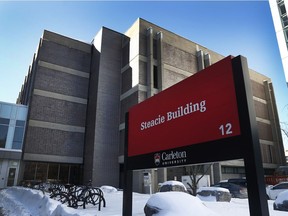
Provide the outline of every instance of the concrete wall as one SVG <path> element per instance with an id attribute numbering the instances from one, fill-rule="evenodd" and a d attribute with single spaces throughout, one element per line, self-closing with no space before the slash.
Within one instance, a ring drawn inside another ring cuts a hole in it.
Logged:
<path id="1" fill-rule="evenodd" d="M 101 37 L 101 40 L 95 40 L 94 45 L 97 51 L 94 50 L 96 56 L 92 59 L 95 61 L 99 61 L 93 68 L 92 72 L 97 90 L 93 87 L 94 83 L 90 82 L 90 94 L 94 95 L 90 99 L 96 99 L 96 103 L 91 102 L 91 108 L 89 103 L 88 109 L 96 110 L 95 119 L 91 119 L 92 123 L 88 126 L 95 129 L 94 137 L 89 134 L 88 146 L 90 150 L 94 145 L 93 152 L 85 151 L 85 155 L 86 155 L 93 160 L 90 173 L 92 178 L 93 185 L 100 186 L 104 184 L 108 184 L 113 186 L 118 187 L 119 183 L 119 165 L 118 160 L 119 138 L 119 123 L 120 109 L 121 65 L 122 41 L 123 35 L 103 27 L 100 35 L 96 37 Z M 84 164 L 85 170 L 90 169 Z M 95 44 L 96 41 L 100 42 L 102 44 Z M 98 91 L 95 96 L 95 90 Z M 88 120 L 90 122 L 90 116 Z M 99 56 L 97 53 L 98 50 Z"/>

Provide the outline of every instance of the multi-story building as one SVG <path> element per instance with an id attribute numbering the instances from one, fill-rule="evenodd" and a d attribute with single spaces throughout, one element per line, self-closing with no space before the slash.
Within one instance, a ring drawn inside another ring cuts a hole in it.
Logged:
<path id="1" fill-rule="evenodd" d="M 288 0 L 269 0 L 270 7 L 275 29 L 277 39 L 281 57 L 284 70 L 287 84 L 288 86 L 288 16 L 287 12 L 288 4 Z"/>
<path id="2" fill-rule="evenodd" d="M 55 180 L 74 183 L 91 181 L 95 185 L 107 184 L 122 188 L 123 182 L 124 144 L 125 130 L 125 115 L 130 107 L 148 98 L 224 58 L 224 56 L 149 22 L 138 18 L 125 34 L 116 32 L 104 27 L 99 31 L 91 43 L 86 43 L 51 32 L 45 31 L 40 41 L 38 49 L 17 102 L 29 106 L 25 142 L 23 153 L 23 180 Z M 269 78 L 250 69 L 250 74 L 264 168 L 267 174 L 280 165 L 285 164 L 285 159 L 272 83 Z M 236 160 L 214 164 L 213 177 L 214 181 L 234 175 L 243 176 L 244 162 Z M 156 187 L 157 183 L 179 174 L 179 169 L 169 168 L 150 171 Z M 134 171 L 134 191 L 143 191 L 143 171 Z M 179 175 L 185 175 L 182 169 Z"/>
<path id="3" fill-rule="evenodd" d="M 0 188 L 16 185 L 18 183 L 19 169 L 20 171 L 22 152 L 22 148 L 24 136 L 27 114 L 27 106 L 2 102 L 0 102 Z"/>

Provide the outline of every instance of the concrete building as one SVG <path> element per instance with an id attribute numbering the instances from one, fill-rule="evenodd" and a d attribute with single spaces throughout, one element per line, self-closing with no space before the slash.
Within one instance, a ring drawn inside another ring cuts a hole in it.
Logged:
<path id="1" fill-rule="evenodd" d="M 270 7 L 274 25 L 275 30 L 279 48 L 285 75 L 287 86 L 288 84 L 288 16 L 287 12 L 288 4 L 288 0 L 269 0 Z"/>
<path id="2" fill-rule="evenodd" d="M 9 186 L 13 186 L 18 184 L 18 178 L 21 164 L 22 150 L 25 128 L 28 108 L 23 105 L 18 105 L 4 102 L 0 102 L 0 189 Z"/>
<path id="3" fill-rule="evenodd" d="M 91 179 L 93 184 L 99 186 L 105 184 L 122 187 L 123 183 L 124 144 L 125 126 L 125 114 L 131 106 L 143 101 L 148 98 L 224 58 L 224 56 L 149 22 L 138 18 L 125 34 L 116 32 L 104 27 L 100 30 L 91 43 L 86 43 L 51 32 L 45 30 L 33 62 L 18 99 L 18 103 L 25 104 L 29 107 L 23 159 L 24 165 L 22 179 L 27 180 L 39 181 L 54 180 L 73 183 L 84 183 Z M 285 163 L 285 159 L 272 83 L 270 79 L 250 69 L 250 74 L 256 112 L 264 167 L 267 175 L 277 167 Z M 213 180 L 217 180 L 233 176 L 243 176 L 243 161 L 235 161 L 214 163 Z M 151 174 L 153 182 L 153 190 L 157 190 L 157 183 L 185 174 L 182 168 L 167 168 L 169 169 L 148 170 Z M 141 192 L 145 189 L 143 182 L 143 173 L 147 171 L 134 171 L 134 190 Z M 230 174 L 229 168 L 233 168 L 234 172 Z"/>

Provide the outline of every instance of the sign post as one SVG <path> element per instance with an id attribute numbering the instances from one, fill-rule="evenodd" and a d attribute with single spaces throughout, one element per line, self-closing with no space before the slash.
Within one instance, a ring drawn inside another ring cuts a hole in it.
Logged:
<path id="1" fill-rule="evenodd" d="M 250 81 L 248 68 L 246 59 L 240 56 L 237 60 L 233 62 L 233 68 L 235 80 L 235 85 L 238 103 L 238 107 L 241 112 L 239 112 L 239 117 L 242 121 L 242 136 L 243 142 L 247 143 L 244 149 L 248 150 L 243 155 L 245 167 L 248 191 L 249 199 L 249 203 L 250 215 L 254 216 L 258 215 L 267 216 L 269 215 L 265 188 L 264 175 L 262 160 L 257 127 L 256 116 L 253 101 L 253 97 L 252 90 L 250 85 Z"/>
<path id="2" fill-rule="evenodd" d="M 158 168 L 236 159 L 244 159 L 248 189 L 250 216 L 269 216 L 267 201 L 265 194 L 265 187 L 259 140 L 248 68 L 246 60 L 243 56 L 234 57 L 229 56 L 224 59 L 165 90 L 135 106 L 130 109 L 126 119 L 126 146 L 124 164 L 127 181 L 124 190 L 123 205 L 123 216 L 132 216 L 132 211 L 125 208 L 132 208 L 132 171 L 137 169 Z"/>

